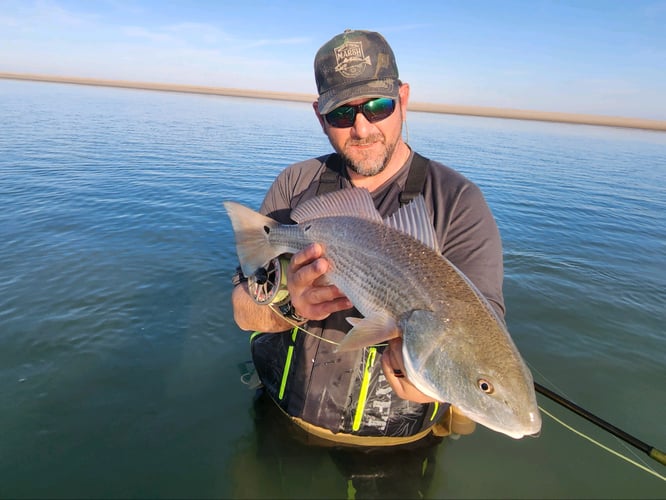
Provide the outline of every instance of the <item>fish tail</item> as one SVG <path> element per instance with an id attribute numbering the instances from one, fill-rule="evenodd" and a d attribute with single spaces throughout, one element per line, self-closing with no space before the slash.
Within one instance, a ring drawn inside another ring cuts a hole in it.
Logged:
<path id="1" fill-rule="evenodd" d="M 279 223 L 272 219 L 250 209 L 238 203 L 228 201 L 223 203 L 226 210 L 231 220 L 235 235 L 237 253 L 243 273 L 248 276 L 254 274 L 258 268 L 266 266 L 272 259 L 286 251 L 271 244 L 269 236 L 272 231 L 279 226 Z"/>

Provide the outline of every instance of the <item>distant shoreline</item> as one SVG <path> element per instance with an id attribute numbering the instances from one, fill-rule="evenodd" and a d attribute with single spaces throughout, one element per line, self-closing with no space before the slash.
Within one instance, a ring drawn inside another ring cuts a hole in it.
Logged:
<path id="1" fill-rule="evenodd" d="M 524 110 L 488 107 L 411 102 L 408 108 L 413 111 L 472 116 L 578 124 L 630 128 L 659 131 L 666 131 L 666 121 L 624 117 Z M 0 79 L 5 79 L 113 87 L 148 90 L 203 94 L 301 102 L 313 102 L 317 97 L 313 94 L 263 91 L 229 88 L 117 80 L 112 80 L 32 74 L 12 73 L 0 73 Z"/>

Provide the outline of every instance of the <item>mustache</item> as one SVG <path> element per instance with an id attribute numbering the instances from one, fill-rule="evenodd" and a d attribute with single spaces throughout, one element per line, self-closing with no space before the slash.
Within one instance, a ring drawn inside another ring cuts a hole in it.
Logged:
<path id="1" fill-rule="evenodd" d="M 348 139 L 346 144 L 349 146 L 361 146 L 373 144 L 379 142 L 384 144 L 384 138 L 380 135 L 371 136 L 361 139 Z"/>

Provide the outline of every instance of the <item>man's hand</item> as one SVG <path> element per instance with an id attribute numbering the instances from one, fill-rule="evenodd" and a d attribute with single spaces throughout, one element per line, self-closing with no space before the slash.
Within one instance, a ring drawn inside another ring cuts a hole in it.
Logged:
<path id="1" fill-rule="evenodd" d="M 436 400 L 419 391 L 406 377 L 406 373 L 402 353 L 402 347 L 403 343 L 402 338 L 396 338 L 388 341 L 388 346 L 384 351 L 381 360 L 383 372 L 386 378 L 396 395 L 403 399 L 419 403 L 428 403 L 436 401 Z"/>
<path id="2" fill-rule="evenodd" d="M 353 306 L 347 297 L 336 287 L 325 282 L 325 273 L 330 269 L 330 263 L 325 259 L 323 246 L 315 243 L 310 245 L 301 251 L 293 255 L 287 270 L 287 284 L 292 305 L 297 314 L 310 320 L 321 320 L 336 312 L 352 308 Z"/>

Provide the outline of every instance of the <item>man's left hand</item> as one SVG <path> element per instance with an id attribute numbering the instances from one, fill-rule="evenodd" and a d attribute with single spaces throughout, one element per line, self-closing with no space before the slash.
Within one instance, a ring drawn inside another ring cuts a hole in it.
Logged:
<path id="1" fill-rule="evenodd" d="M 396 338 L 388 341 L 388 347 L 384 350 L 381 361 L 384 374 L 392 389 L 400 398 L 419 403 L 428 403 L 436 401 L 420 391 L 407 379 L 402 352 L 402 347 L 403 343 L 402 338 Z"/>

